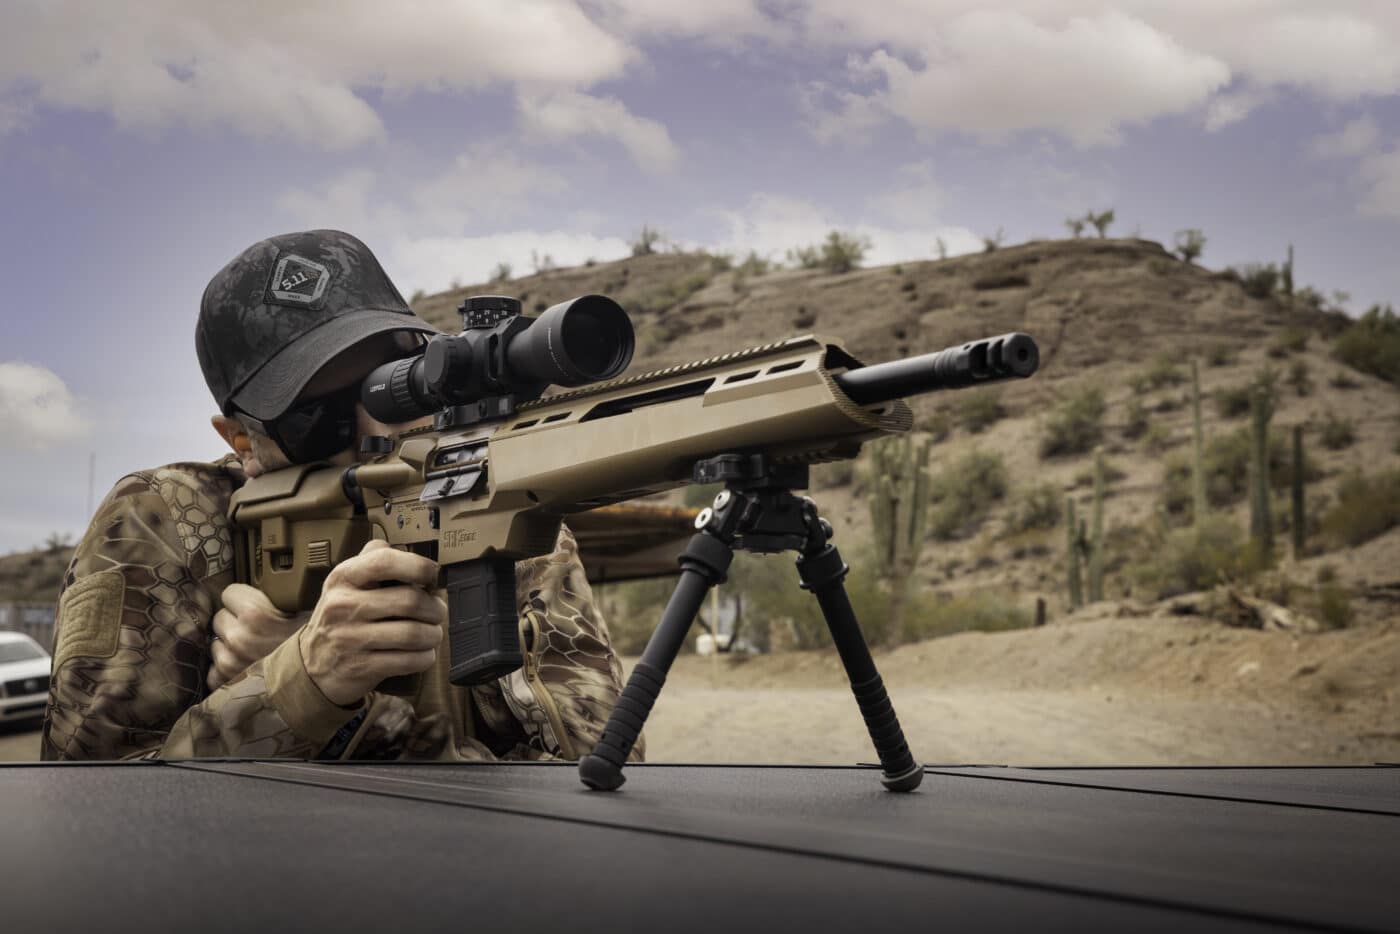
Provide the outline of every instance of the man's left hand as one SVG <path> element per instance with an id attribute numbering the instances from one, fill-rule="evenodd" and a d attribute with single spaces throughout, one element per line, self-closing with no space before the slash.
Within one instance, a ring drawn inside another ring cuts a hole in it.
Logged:
<path id="1" fill-rule="evenodd" d="M 216 613 L 213 620 L 214 637 L 211 646 L 212 664 L 206 679 L 211 692 L 231 680 L 255 661 L 267 656 L 306 622 L 309 613 L 287 615 L 278 610 L 260 590 L 242 583 L 233 583 L 222 592 L 223 608 Z"/>

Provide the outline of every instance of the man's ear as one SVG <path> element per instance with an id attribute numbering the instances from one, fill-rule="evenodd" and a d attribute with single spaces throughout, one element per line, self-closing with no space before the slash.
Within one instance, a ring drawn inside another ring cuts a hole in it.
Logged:
<path id="1" fill-rule="evenodd" d="M 211 416 L 211 424 L 215 430 L 241 459 L 250 456 L 252 452 L 251 441 L 245 428 L 237 419 L 220 414 Z"/>

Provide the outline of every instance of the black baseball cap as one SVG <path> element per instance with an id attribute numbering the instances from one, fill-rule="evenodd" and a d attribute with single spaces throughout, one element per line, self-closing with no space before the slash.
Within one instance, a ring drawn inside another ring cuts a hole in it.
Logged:
<path id="1" fill-rule="evenodd" d="M 196 331 L 196 350 L 207 383 L 221 411 L 228 415 L 235 408 L 265 422 L 283 415 L 321 367 L 343 351 L 377 334 L 411 332 L 432 336 L 441 332 L 413 314 L 370 250 L 359 239 L 337 230 L 314 230 L 270 237 L 247 248 L 215 275 L 204 291 Z"/>

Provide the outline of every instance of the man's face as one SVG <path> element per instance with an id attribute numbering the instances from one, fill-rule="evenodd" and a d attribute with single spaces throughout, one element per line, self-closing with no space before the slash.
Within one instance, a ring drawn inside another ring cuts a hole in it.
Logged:
<path id="1" fill-rule="evenodd" d="M 362 380 L 378 366 L 412 353 L 420 343 L 420 338 L 413 334 L 400 333 L 376 336 L 349 348 L 323 366 L 298 396 L 298 402 L 342 393 L 357 393 Z M 346 467 L 368 459 L 373 455 L 359 455 L 360 440 L 366 436 L 383 435 L 396 440 L 400 433 L 414 428 L 430 426 L 433 420 L 431 415 L 412 421 L 390 425 L 374 419 L 357 399 L 355 404 L 356 420 L 351 446 L 328 460 L 333 464 Z M 262 471 L 272 471 L 292 464 L 283 452 L 267 440 L 254 437 L 253 453 Z"/>

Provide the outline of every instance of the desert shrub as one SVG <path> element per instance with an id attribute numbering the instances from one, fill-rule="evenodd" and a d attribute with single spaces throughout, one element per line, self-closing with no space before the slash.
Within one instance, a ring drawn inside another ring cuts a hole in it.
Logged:
<path id="1" fill-rule="evenodd" d="M 1350 474 L 1342 480 L 1337 492 L 1337 501 L 1322 519 L 1322 532 L 1325 539 L 1335 547 L 1355 546 L 1378 536 L 1400 523 L 1400 469 L 1393 469 L 1371 476 L 1358 472 Z"/>
<path id="2" fill-rule="evenodd" d="M 650 255 L 656 252 L 662 240 L 662 235 L 660 231 L 645 224 L 630 244 L 631 256 L 636 257 Z"/>
<path id="3" fill-rule="evenodd" d="M 491 273 L 489 282 L 494 283 L 503 283 L 511 280 L 513 269 L 510 263 L 502 261 L 497 263 Z"/>
<path id="4" fill-rule="evenodd" d="M 1314 387 L 1311 379 L 1308 365 L 1305 359 L 1297 359 L 1291 364 L 1287 381 L 1299 397 L 1304 397 L 1310 395 Z"/>
<path id="5" fill-rule="evenodd" d="M 1091 211 L 1086 214 L 1086 219 L 1095 229 L 1100 238 L 1106 237 L 1107 229 L 1115 221 L 1115 212 L 1113 208 L 1109 208 L 1102 212 L 1096 213 Z"/>
<path id="6" fill-rule="evenodd" d="M 914 280 L 904 280 L 900 286 L 900 291 L 910 293 L 915 293 L 917 286 Z"/>
<path id="7" fill-rule="evenodd" d="M 1325 417 L 1320 430 L 1320 439 L 1324 447 L 1330 450 L 1340 450 L 1351 446 L 1356 440 L 1355 422 L 1348 418 L 1329 412 Z"/>
<path id="8" fill-rule="evenodd" d="M 1252 386 L 1248 382 L 1234 386 L 1226 387 L 1216 390 L 1213 397 L 1218 414 L 1223 418 L 1234 418 L 1241 417 L 1249 413 L 1251 404 Z"/>
<path id="9" fill-rule="evenodd" d="M 1048 419 L 1044 427 L 1040 443 L 1040 457 L 1045 458 L 1085 453 L 1098 444 L 1102 436 L 1102 422 L 1106 407 L 1102 392 L 1094 387 L 1088 387 L 1064 402 Z"/>
<path id="10" fill-rule="evenodd" d="M 1236 350 L 1232 345 L 1224 343 L 1216 343 L 1209 346 L 1206 351 L 1205 358 L 1206 364 L 1211 367 L 1218 367 L 1230 365 L 1235 362 Z"/>
<path id="11" fill-rule="evenodd" d="M 1239 527 L 1230 517 L 1213 514 L 1192 527 L 1168 532 L 1153 550 L 1153 557 L 1129 570 L 1134 582 L 1158 599 L 1210 588 L 1223 580 L 1247 576 L 1253 569 L 1251 552 Z"/>
<path id="12" fill-rule="evenodd" d="M 1002 229 L 999 227 L 994 234 L 988 235 L 979 235 L 983 245 L 983 253 L 991 253 L 999 249 L 1002 244 L 1004 236 Z"/>
<path id="13" fill-rule="evenodd" d="M 952 431 L 953 425 L 951 416 L 946 412 L 941 410 L 932 414 L 927 420 L 923 429 L 928 433 L 934 443 L 946 440 Z"/>
<path id="14" fill-rule="evenodd" d="M 1305 349 L 1310 336 L 1309 332 L 1305 329 L 1297 327 L 1289 327 L 1282 332 L 1269 347 L 1267 352 L 1270 357 L 1280 358 L 1300 353 Z"/>
<path id="15" fill-rule="evenodd" d="M 735 268 L 736 275 L 743 276 L 764 275 L 771 271 L 773 265 L 770 260 L 756 253 L 756 251 L 751 250 L 746 256 Z"/>
<path id="16" fill-rule="evenodd" d="M 931 597 L 911 602 L 906 611 L 906 626 L 913 640 L 917 641 L 971 631 L 988 632 L 1004 631 L 1029 627 L 1032 622 L 1032 615 L 1027 609 L 1006 601 L 992 593 L 975 593 L 948 598 Z"/>
<path id="17" fill-rule="evenodd" d="M 1280 270 L 1274 263 L 1260 264 L 1246 264 L 1238 269 L 1232 269 L 1246 294 L 1251 297 L 1259 299 L 1269 298 L 1276 292 L 1280 284 Z"/>
<path id="18" fill-rule="evenodd" d="M 1212 437 L 1203 450 L 1203 466 L 1208 504 L 1214 507 L 1230 506 L 1244 499 L 1247 495 L 1253 444 L 1249 427 L 1242 427 L 1234 432 Z M 1168 515 L 1189 518 L 1192 508 L 1192 459 L 1184 454 L 1169 458 L 1163 466 L 1162 504 Z M 1291 485 L 1293 472 L 1290 440 L 1284 437 L 1282 432 L 1271 432 L 1269 459 L 1270 485 L 1275 490 L 1287 489 Z M 1320 466 L 1305 454 L 1303 469 L 1305 480 L 1310 482 L 1321 478 Z"/>
<path id="19" fill-rule="evenodd" d="M 1073 238 L 1077 239 L 1081 237 L 1087 224 L 1087 219 L 1080 217 L 1071 217 L 1065 219 L 1064 223 Z"/>
<path id="20" fill-rule="evenodd" d="M 1175 250 L 1184 262 L 1191 263 L 1201 255 L 1206 241 L 1204 234 L 1198 229 L 1192 228 L 1176 232 L 1174 240 Z"/>
<path id="21" fill-rule="evenodd" d="M 1123 435 L 1126 439 L 1135 440 L 1143 436 L 1149 430 L 1149 420 L 1146 408 L 1139 399 L 1133 398 L 1128 403 L 1126 420 L 1123 430 Z"/>
<path id="22" fill-rule="evenodd" d="M 786 256 L 788 261 L 801 269 L 816 269 L 821 267 L 821 254 L 819 246 L 812 245 L 792 248 L 787 251 Z"/>
<path id="23" fill-rule="evenodd" d="M 930 505 L 929 530 L 935 538 L 946 540 L 969 535 L 978 529 L 994 504 L 1005 497 L 1007 489 L 1007 473 L 1000 454 L 973 449 L 933 474 L 930 485 Z"/>
<path id="24" fill-rule="evenodd" d="M 959 407 L 958 417 L 961 425 L 972 433 L 979 433 L 1006 416 L 1006 410 L 1002 404 L 1000 391 L 995 389 L 985 389 L 964 394 Z"/>
<path id="25" fill-rule="evenodd" d="M 1352 612 L 1349 595 L 1346 589 L 1334 582 L 1329 581 L 1319 587 L 1316 596 L 1317 617 L 1328 629 L 1339 629 L 1348 627 L 1352 620 Z"/>
<path id="26" fill-rule="evenodd" d="M 817 601 L 798 586 L 799 579 L 790 559 L 777 555 L 761 555 L 739 552 L 729 571 L 730 583 L 742 597 L 746 631 L 760 625 L 764 628 L 790 624 L 794 637 L 794 647 L 800 649 L 830 647 L 831 637 Z M 888 589 L 881 581 L 868 554 L 860 549 L 847 556 L 852 569 L 844 584 L 853 610 L 868 641 L 874 645 L 886 644 L 890 634 L 890 602 Z M 913 614 L 906 611 L 906 621 Z"/>
<path id="27" fill-rule="evenodd" d="M 1400 386 L 1400 319 L 1388 305 L 1383 308 L 1378 305 L 1372 307 L 1337 338 L 1334 350 L 1336 358 L 1351 367 Z"/>
<path id="28" fill-rule="evenodd" d="M 1169 427 L 1162 423 L 1153 423 L 1148 429 L 1143 439 L 1143 445 L 1148 452 L 1155 454 L 1165 451 L 1176 443 L 1176 439 Z"/>
<path id="29" fill-rule="evenodd" d="M 1223 387 L 1215 392 L 1214 399 L 1217 411 L 1222 418 L 1234 418 L 1250 414 L 1251 402 L 1256 390 L 1263 390 L 1271 407 L 1277 398 L 1277 389 L 1278 373 L 1266 365 L 1248 382 L 1229 387 Z"/>
<path id="30" fill-rule="evenodd" d="M 1139 395 L 1168 386 L 1174 386 L 1187 381 L 1188 377 L 1179 367 L 1175 359 L 1169 355 L 1163 354 L 1153 359 L 1146 368 L 1133 376 L 1129 384 L 1135 393 Z"/>
<path id="31" fill-rule="evenodd" d="M 630 302 L 629 311 L 643 315 L 658 313 L 682 304 L 693 295 L 706 287 L 711 280 L 711 274 L 707 272 L 698 272 L 670 281 L 661 287 Z M 671 333 L 670 337 L 677 336 Z"/>
<path id="32" fill-rule="evenodd" d="M 1006 532 L 1014 533 L 1037 529 L 1052 529 L 1059 523 L 1064 508 L 1062 491 L 1052 483 L 1042 483 L 1024 488 L 1019 492 L 1006 519 Z"/>
<path id="33" fill-rule="evenodd" d="M 870 241 L 864 237 L 832 230 L 821 244 L 795 248 L 788 251 L 788 258 L 801 268 L 808 269 L 822 268 L 834 274 L 844 273 L 859 267 L 871 245 Z"/>

